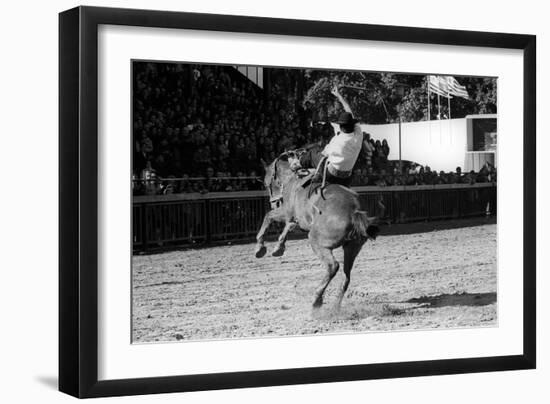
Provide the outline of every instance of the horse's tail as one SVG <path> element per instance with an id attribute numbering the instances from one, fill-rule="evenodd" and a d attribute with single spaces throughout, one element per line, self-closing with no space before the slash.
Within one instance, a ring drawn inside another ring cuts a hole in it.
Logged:
<path id="1" fill-rule="evenodd" d="M 376 217 L 372 218 L 367 216 L 367 212 L 358 210 L 352 214 L 351 221 L 352 226 L 348 236 L 349 239 L 359 239 L 366 240 L 371 239 L 375 240 L 379 232 L 379 227 L 377 226 L 378 218 Z"/>

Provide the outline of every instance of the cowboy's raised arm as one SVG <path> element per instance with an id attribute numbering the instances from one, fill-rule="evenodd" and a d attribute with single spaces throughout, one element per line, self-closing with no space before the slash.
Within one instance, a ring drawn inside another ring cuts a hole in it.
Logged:
<path id="1" fill-rule="evenodd" d="M 342 105 L 345 111 L 352 114 L 353 116 L 353 113 L 350 106 L 340 93 L 337 86 L 335 85 L 334 85 L 331 91 L 331 92 L 339 101 Z"/>

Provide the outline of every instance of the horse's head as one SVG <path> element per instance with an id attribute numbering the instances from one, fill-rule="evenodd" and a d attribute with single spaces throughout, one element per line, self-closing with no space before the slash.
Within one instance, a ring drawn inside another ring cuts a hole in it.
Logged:
<path id="1" fill-rule="evenodd" d="M 269 193 L 270 201 L 275 206 L 283 197 L 283 189 L 285 185 L 293 175 L 295 171 L 301 168 L 300 162 L 300 158 L 303 153 L 301 149 L 299 150 L 288 151 L 283 153 L 270 164 L 266 164 L 263 160 L 262 162 L 265 170 L 264 184 Z"/>
<path id="2" fill-rule="evenodd" d="M 284 154 L 289 164 L 291 171 L 295 172 L 302 168 L 302 164 L 301 162 L 302 158 L 306 152 L 306 149 L 295 149 L 297 150 L 293 150 L 285 152 Z"/>

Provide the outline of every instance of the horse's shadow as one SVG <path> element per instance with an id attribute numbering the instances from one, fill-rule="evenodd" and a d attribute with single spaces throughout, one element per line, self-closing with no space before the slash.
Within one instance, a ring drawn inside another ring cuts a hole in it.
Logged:
<path id="1" fill-rule="evenodd" d="M 444 294 L 411 298 L 407 300 L 397 301 L 378 301 L 357 303 L 348 306 L 344 305 L 341 310 L 336 310 L 328 308 L 324 309 L 322 313 L 318 313 L 313 317 L 319 320 L 359 320 L 370 317 L 392 317 L 410 314 L 419 309 L 464 306 L 477 307 L 491 305 L 497 301 L 497 296 L 496 292 L 479 293 L 465 293 Z"/>
<path id="2" fill-rule="evenodd" d="M 422 307 L 428 307 L 435 308 L 455 306 L 486 306 L 495 303 L 497 300 L 497 296 L 496 292 L 480 293 L 465 293 L 445 294 L 430 296 L 424 296 L 416 298 L 412 298 L 401 303 L 405 303 L 416 304 Z"/>

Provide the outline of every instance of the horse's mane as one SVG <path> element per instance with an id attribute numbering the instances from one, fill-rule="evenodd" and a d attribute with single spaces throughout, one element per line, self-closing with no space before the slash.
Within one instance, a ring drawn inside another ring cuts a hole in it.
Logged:
<path id="1" fill-rule="evenodd" d="M 276 179 L 277 177 L 277 170 L 278 172 L 277 166 L 279 159 L 279 157 L 278 157 L 273 161 L 272 166 L 273 164 L 272 175 L 273 179 Z"/>

